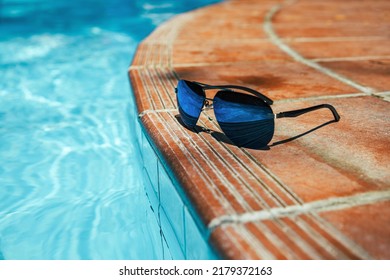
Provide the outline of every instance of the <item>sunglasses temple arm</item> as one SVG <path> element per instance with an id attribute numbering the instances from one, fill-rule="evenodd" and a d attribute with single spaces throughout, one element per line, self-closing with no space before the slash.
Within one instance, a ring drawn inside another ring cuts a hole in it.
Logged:
<path id="1" fill-rule="evenodd" d="M 320 105 L 319 105 L 302 109 L 289 111 L 285 112 L 281 112 L 277 114 L 276 113 L 276 118 L 285 118 L 296 117 L 301 115 L 312 111 L 317 110 L 324 108 L 326 108 L 330 109 L 333 115 L 336 122 L 340 121 L 340 117 L 336 110 L 332 105 L 328 104 L 322 104 Z"/>
<path id="2" fill-rule="evenodd" d="M 238 89 L 249 92 L 260 98 L 266 103 L 269 105 L 271 105 L 273 104 L 273 100 L 272 100 L 266 96 L 257 91 L 246 87 L 235 85 L 210 85 L 197 82 L 193 82 L 200 85 L 205 89 L 225 89 L 227 88 Z"/>

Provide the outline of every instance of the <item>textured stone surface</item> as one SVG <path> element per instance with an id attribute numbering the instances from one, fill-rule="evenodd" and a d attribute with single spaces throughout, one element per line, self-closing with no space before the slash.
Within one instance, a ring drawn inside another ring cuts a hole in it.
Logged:
<path id="1" fill-rule="evenodd" d="M 390 87 L 390 59 L 372 59 L 368 58 L 367 60 L 351 61 L 324 62 L 321 62 L 321 64 L 328 68 L 333 70 L 353 80 L 358 82 L 363 85 L 373 88 L 375 92 L 388 91 Z"/>
<path id="2" fill-rule="evenodd" d="M 390 26 L 390 2 L 382 0 L 374 1 L 315 1 L 303 0 L 285 4 L 281 1 L 230 0 L 178 16 L 159 27 L 139 47 L 129 72 L 142 124 L 180 184 L 186 196 L 210 233 L 210 241 L 223 258 L 236 259 L 390 259 L 390 170 L 390 70 L 389 66 Z M 211 111 L 202 113 L 196 131 L 189 130 L 180 123 L 174 88 L 179 79 L 195 80 L 212 84 L 235 84 L 247 86 L 260 91 L 276 101 L 272 107 L 275 112 L 298 109 L 324 103 L 332 104 L 341 116 L 340 122 L 332 122 L 333 117 L 329 110 L 323 109 L 294 118 L 277 119 L 274 137 L 269 146 L 261 150 L 237 148 L 220 130 Z"/>

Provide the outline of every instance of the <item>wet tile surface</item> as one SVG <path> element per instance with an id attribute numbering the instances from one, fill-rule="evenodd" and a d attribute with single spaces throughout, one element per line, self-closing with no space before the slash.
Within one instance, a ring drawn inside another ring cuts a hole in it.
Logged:
<path id="1" fill-rule="evenodd" d="M 388 210 L 390 198 L 390 123 L 389 12 L 389 1 L 311 1 L 305 0 L 286 5 L 281 1 L 237 1 L 224 2 L 178 16 L 159 27 L 139 47 L 129 72 L 141 122 L 166 163 L 171 169 L 189 202 L 210 234 L 209 240 L 223 258 L 235 259 L 390 259 L 390 214 Z M 333 116 L 329 110 L 322 109 L 294 118 L 277 119 L 274 137 L 269 146 L 259 150 L 238 148 L 221 132 L 212 112 L 202 113 L 196 129 L 192 131 L 184 127 L 179 121 L 174 88 L 179 79 L 195 80 L 211 84 L 235 84 L 247 86 L 262 92 L 276 101 L 272 107 L 275 112 L 299 109 L 325 103 L 333 105 L 341 116 L 340 122 L 332 122 Z M 186 254 L 195 258 L 197 254 L 192 243 L 187 243 Z M 174 223 L 175 215 L 166 213 L 167 219 Z M 165 212 L 169 212 L 171 207 L 162 205 Z M 165 201 L 169 204 L 169 195 L 165 194 Z"/>

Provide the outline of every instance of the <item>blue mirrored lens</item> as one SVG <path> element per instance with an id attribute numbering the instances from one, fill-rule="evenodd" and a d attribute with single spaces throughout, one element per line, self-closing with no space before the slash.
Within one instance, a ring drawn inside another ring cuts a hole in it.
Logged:
<path id="1" fill-rule="evenodd" d="M 203 104 L 205 99 L 205 95 L 200 85 L 198 85 L 184 80 L 180 80 L 177 86 L 177 101 L 180 115 L 183 122 L 187 126 L 191 128 L 195 126 L 200 115 Z"/>
<path id="2" fill-rule="evenodd" d="M 237 146 L 258 149 L 266 146 L 272 139 L 274 132 L 274 115 L 270 106 L 258 98 L 245 94 L 229 91 L 219 91 L 214 99 L 214 109 L 215 115 L 220 127 L 227 137 Z"/>

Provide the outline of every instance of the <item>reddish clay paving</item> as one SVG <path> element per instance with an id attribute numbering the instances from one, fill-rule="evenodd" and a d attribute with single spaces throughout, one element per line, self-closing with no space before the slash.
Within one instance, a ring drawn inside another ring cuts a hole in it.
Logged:
<path id="1" fill-rule="evenodd" d="M 370 60 L 374 60 L 377 58 L 385 58 L 390 59 L 390 42 L 388 38 L 374 37 L 369 40 L 362 38 L 348 38 L 336 40 L 310 41 L 310 39 L 291 39 L 288 43 L 291 47 L 300 53 L 304 53 L 306 58 L 313 59 L 317 61 L 327 61 Z"/>
<path id="2" fill-rule="evenodd" d="M 384 0 L 374 1 L 316 1 L 230 0 L 178 16 L 156 29 L 139 47 L 129 72 L 141 122 L 170 168 L 210 234 L 210 241 L 223 258 L 234 259 L 390 259 L 390 97 L 390 2 Z M 274 100 L 274 113 L 325 103 L 334 105 L 341 117 L 340 122 L 332 122 L 333 117 L 329 110 L 321 110 L 291 119 L 277 119 L 274 138 L 266 149 L 258 150 L 237 147 L 222 133 L 210 112 L 202 113 L 196 133 L 180 125 L 174 88 L 180 78 L 214 84 L 235 84 L 247 86 L 260 91 Z"/>
<path id="3" fill-rule="evenodd" d="M 321 62 L 321 66 L 322 65 L 358 82 L 363 85 L 373 88 L 377 92 L 384 92 L 389 90 L 390 86 L 390 59 L 385 58 L 381 59 L 375 58 L 373 59 L 350 61 Z"/>

